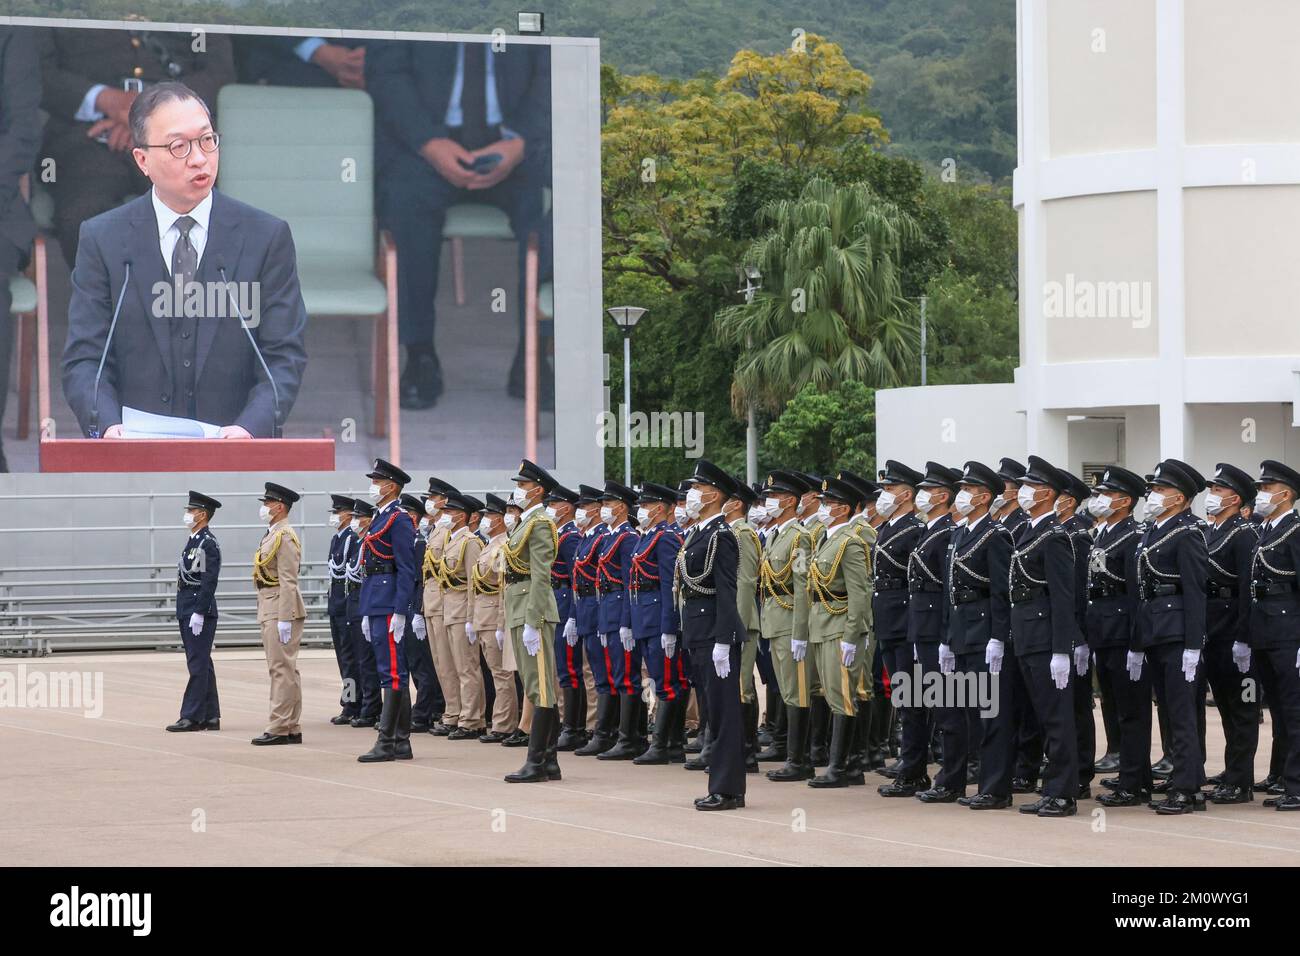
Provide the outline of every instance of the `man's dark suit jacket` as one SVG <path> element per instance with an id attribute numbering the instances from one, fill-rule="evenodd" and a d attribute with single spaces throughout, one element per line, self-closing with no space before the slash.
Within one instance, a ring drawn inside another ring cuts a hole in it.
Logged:
<path id="1" fill-rule="evenodd" d="M 374 101 L 376 114 L 376 168 L 381 172 L 403 151 L 417 153 L 428 140 L 450 136 L 444 120 L 456 76 L 457 50 L 455 43 L 428 41 L 373 41 L 367 44 L 365 72 L 367 89 Z M 533 160 L 549 154 L 551 133 L 550 116 L 550 55 L 545 46 L 510 42 L 502 52 L 494 54 L 493 71 L 503 125 L 524 138 L 526 154 Z"/>
<path id="2" fill-rule="evenodd" d="M 40 149 L 43 121 L 40 111 L 41 85 L 36 51 L 31 42 L 31 32 L 20 28 L 0 27 L 0 238 L 20 250 L 20 262 L 25 259 L 35 235 L 35 225 L 27 204 L 20 194 L 19 181 L 23 175 L 30 172 Z"/>
<path id="3" fill-rule="evenodd" d="M 151 193 L 83 222 L 72 280 L 68 337 L 63 356 L 63 391 L 86 435 L 94 425 L 92 406 L 95 376 L 129 260 L 132 274 L 98 392 L 99 434 L 120 421 L 122 405 L 166 415 L 185 415 L 184 404 L 170 394 L 172 379 L 171 319 L 154 316 L 155 283 L 169 281 L 169 268 L 163 261 Z M 281 423 L 293 406 L 307 360 L 303 342 L 307 316 L 298 281 L 293 240 L 286 222 L 214 190 L 208 235 L 195 280 L 200 283 L 221 282 L 218 266 L 223 264 L 227 281 L 260 283 L 260 317 L 250 325 L 279 391 Z M 240 425 L 256 438 L 274 436 L 275 408 L 272 390 L 228 298 L 224 317 L 198 318 L 195 374 L 197 419 L 219 425 Z"/>

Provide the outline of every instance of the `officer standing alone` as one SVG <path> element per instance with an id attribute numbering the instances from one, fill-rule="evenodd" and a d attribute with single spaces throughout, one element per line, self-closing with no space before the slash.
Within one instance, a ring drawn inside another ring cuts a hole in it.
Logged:
<path id="1" fill-rule="evenodd" d="M 180 719 L 165 729 L 172 732 L 220 730 L 220 712 L 214 667 L 211 658 L 217 622 L 217 606 L 215 596 L 221 565 L 221 554 L 217 540 L 209 528 L 209 522 L 221 503 L 215 499 L 191 490 L 183 519 L 191 532 L 178 563 L 177 616 L 189 676 L 181 707 Z"/>
<path id="2" fill-rule="evenodd" d="M 298 493 L 276 483 L 266 482 L 259 512 L 260 518 L 270 525 L 254 555 L 253 577 L 256 590 L 259 625 L 270 677 L 271 720 L 265 732 L 251 741 L 255 746 L 301 744 L 302 738 L 300 722 L 302 705 L 301 680 L 296 663 L 306 614 L 298 583 L 302 547 L 288 520 L 290 508 L 301 497 Z"/>

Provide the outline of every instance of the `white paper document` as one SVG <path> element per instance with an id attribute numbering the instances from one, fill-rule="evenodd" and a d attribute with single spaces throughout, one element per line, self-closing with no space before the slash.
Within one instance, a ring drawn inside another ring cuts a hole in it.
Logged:
<path id="1" fill-rule="evenodd" d="M 219 438 L 220 426 L 186 418 L 166 416 L 140 410 L 125 405 L 122 410 L 122 437 L 129 439 L 192 439 Z"/>

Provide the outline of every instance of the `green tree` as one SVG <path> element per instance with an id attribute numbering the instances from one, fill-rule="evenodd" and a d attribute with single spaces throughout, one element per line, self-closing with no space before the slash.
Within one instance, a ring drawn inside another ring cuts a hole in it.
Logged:
<path id="1" fill-rule="evenodd" d="M 819 473 L 832 473 L 842 467 L 867 477 L 875 473 L 874 445 L 875 439 L 875 390 L 855 381 L 847 381 L 824 393 L 810 383 L 794 396 L 768 430 L 762 441 L 762 462 L 766 468 L 787 467 Z"/>

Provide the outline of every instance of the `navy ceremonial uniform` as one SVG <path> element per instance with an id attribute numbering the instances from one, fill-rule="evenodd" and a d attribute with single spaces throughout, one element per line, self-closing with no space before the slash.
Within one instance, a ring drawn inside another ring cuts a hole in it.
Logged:
<path id="1" fill-rule="evenodd" d="M 576 543 L 572 559 L 573 601 L 573 614 L 581 644 L 585 649 L 597 695 L 610 696 L 608 648 L 602 647 L 600 642 L 599 613 L 600 599 L 597 588 L 598 564 L 602 542 L 609 533 L 609 528 L 602 523 L 585 532 Z M 559 669 L 561 683 L 567 678 L 564 669 Z"/>
<path id="2" fill-rule="evenodd" d="M 599 601 L 598 632 L 605 637 L 604 651 L 608 668 L 611 693 L 639 698 L 641 687 L 641 650 L 634 642 L 630 650 L 624 648 L 620 640 L 619 628 L 631 628 L 631 612 L 627 593 L 628 573 L 638 537 L 631 524 L 626 521 L 600 539 L 596 547 Z"/>
<path id="3" fill-rule="evenodd" d="M 331 637 L 343 685 L 340 701 L 342 715 L 351 718 L 360 714 L 362 680 L 360 672 L 360 662 L 356 656 L 353 642 L 348 632 L 347 597 L 347 565 L 350 554 L 359 547 L 358 537 L 346 524 L 334 533 L 330 541 L 328 560 L 329 582 L 327 600 L 327 613 L 329 620 Z"/>
<path id="4" fill-rule="evenodd" d="M 218 720 L 220 713 L 215 673 L 211 657 L 218 617 L 215 594 L 221 566 L 221 554 L 217 539 L 208 526 L 189 536 L 178 563 L 177 602 L 176 615 L 185 652 L 189 677 L 183 698 L 180 717 L 197 723 Z M 190 626 L 191 616 L 196 613 L 204 617 L 200 634 L 194 635 Z"/>
<path id="5" fill-rule="evenodd" d="M 419 570 L 414 563 L 414 524 L 395 498 L 376 513 L 362 542 L 362 560 L 364 573 L 360 597 L 360 614 L 369 620 L 368 627 L 381 687 L 397 691 L 405 689 L 409 671 L 402 643 L 413 635 L 408 625 L 403 642 L 394 641 L 391 618 L 394 613 L 409 615 Z"/>
<path id="6" fill-rule="evenodd" d="M 1074 695 L 1073 699 L 1079 781 L 1080 788 L 1090 785 L 1095 775 L 1094 765 L 1096 761 L 1096 729 L 1093 711 L 1092 649 L 1089 644 L 1089 651 L 1084 673 L 1080 675 L 1072 655 Z M 1076 513 L 1061 523 L 1069 537 L 1074 561 L 1076 618 L 1078 626 L 1078 646 L 1086 645 L 1086 623 L 1089 564 L 1093 542 L 1090 523 Z M 1076 492 L 1085 501 L 1088 489 L 1086 485 Z"/>
<path id="7" fill-rule="evenodd" d="M 558 531 L 556 554 L 551 573 L 551 580 L 560 621 L 565 623 L 576 615 L 576 598 L 574 588 L 574 563 L 582 540 L 582 534 L 573 521 L 567 521 Z M 582 642 L 570 647 L 564 636 L 564 626 L 555 629 L 554 648 L 557 674 L 561 691 L 585 689 L 583 678 Z"/>
<path id="8" fill-rule="evenodd" d="M 1281 772 L 1287 800 L 1300 796 L 1300 700 L 1300 673 L 1296 672 L 1300 649 L 1300 589 L 1296 572 L 1300 569 L 1300 515 L 1292 511 L 1279 518 L 1262 523 L 1260 539 L 1252 555 L 1250 567 L 1252 598 L 1248 625 L 1253 664 L 1258 671 L 1273 721 L 1273 736 L 1284 735 Z"/>
<path id="9" fill-rule="evenodd" d="M 640 654 L 653 681 L 658 700 L 668 701 L 686 697 L 689 692 L 689 684 L 682 652 L 677 652 L 671 659 L 666 656 L 662 647 L 661 634 L 679 634 L 679 618 L 672 592 L 672 570 L 683 539 L 665 522 L 641 534 L 631 560 L 631 626 Z"/>
<path id="10" fill-rule="evenodd" d="M 412 537 L 412 555 L 415 578 L 413 582 L 411 604 L 407 617 L 408 622 L 407 637 L 413 640 L 407 656 L 411 677 L 417 693 L 412 707 L 411 718 L 413 728 L 418 732 L 427 731 L 433 722 L 435 713 L 441 714 L 445 705 L 445 701 L 438 678 L 435 672 L 432 650 L 427 635 L 423 640 L 416 634 L 411 626 L 417 616 L 423 617 L 424 608 L 423 603 L 424 590 L 422 576 L 428 540 L 417 530 Z"/>
<path id="11" fill-rule="evenodd" d="M 913 647 L 908 639 L 908 563 L 912 551 L 921 538 L 925 525 L 911 512 L 889 520 L 879 528 L 872 555 L 874 572 L 872 605 L 877 644 L 887 674 L 910 673 L 914 659 Z M 921 750 L 917 750 L 918 735 L 914 731 L 911 738 L 904 737 L 904 750 L 900 751 L 899 769 L 907 768 L 909 774 L 923 777 L 926 764 L 925 741 L 920 740 Z M 915 719 L 908 716 L 911 708 L 900 708 L 900 720 Z"/>
<path id="12" fill-rule="evenodd" d="M 351 643 L 359 677 L 359 710 L 357 720 L 372 723 L 380 714 L 381 702 L 378 671 L 373 648 L 362 632 L 360 602 L 363 572 L 361 539 L 354 534 L 353 542 L 346 555 L 344 588 L 345 596 L 345 617 L 348 637 Z"/>

